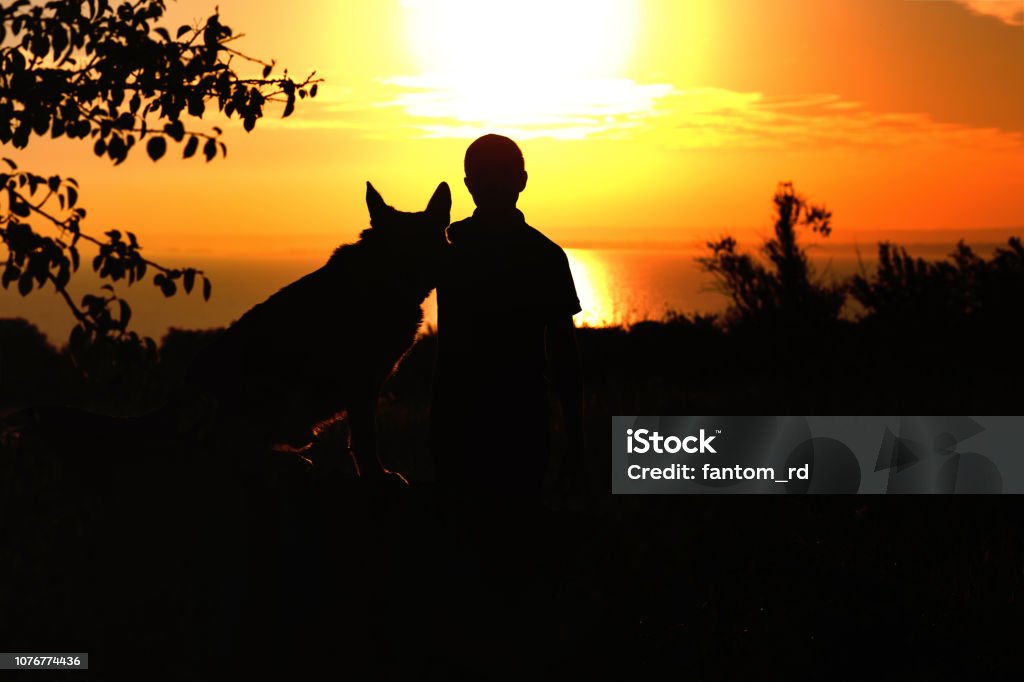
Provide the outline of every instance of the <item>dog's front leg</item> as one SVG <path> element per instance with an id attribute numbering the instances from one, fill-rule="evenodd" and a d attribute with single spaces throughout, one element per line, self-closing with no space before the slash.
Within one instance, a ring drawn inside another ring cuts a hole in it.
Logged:
<path id="1" fill-rule="evenodd" d="M 357 475 L 369 481 L 381 482 L 390 481 L 397 478 L 403 485 L 409 482 L 399 473 L 388 470 L 381 464 L 377 451 L 375 424 L 377 395 L 375 391 L 372 398 L 365 400 L 351 406 L 349 410 L 350 436 L 350 450 Z"/>

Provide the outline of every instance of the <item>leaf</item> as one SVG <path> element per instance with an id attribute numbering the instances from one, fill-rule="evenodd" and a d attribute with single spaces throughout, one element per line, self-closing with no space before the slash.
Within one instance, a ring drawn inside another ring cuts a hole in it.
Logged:
<path id="1" fill-rule="evenodd" d="M 159 27 L 153 30 L 167 42 L 171 42 L 171 38 L 169 33 L 167 29 L 162 27 Z"/>
<path id="2" fill-rule="evenodd" d="M 150 158 L 158 162 L 167 150 L 167 140 L 160 136 L 149 138 L 149 142 L 146 143 L 146 153 L 148 153 Z"/>
<path id="3" fill-rule="evenodd" d="M 45 283 L 49 274 L 50 262 L 44 253 L 31 257 L 29 264 L 28 271 L 32 273 L 40 287 Z"/>
<path id="4" fill-rule="evenodd" d="M 118 301 L 120 308 L 120 318 L 119 318 L 121 329 L 126 329 L 131 318 L 132 312 L 130 305 L 125 300 L 121 299 Z"/>
<path id="5" fill-rule="evenodd" d="M 76 188 L 72 186 L 67 186 L 67 204 L 69 209 L 73 208 L 77 202 L 78 197 L 78 193 Z"/>
<path id="6" fill-rule="evenodd" d="M 112 135 L 108 143 L 108 154 L 117 166 L 124 161 L 127 155 L 127 146 L 122 138 L 116 135 Z"/>
<path id="7" fill-rule="evenodd" d="M 30 213 L 30 209 L 28 203 L 12 193 L 13 197 L 13 200 L 10 207 L 11 212 L 20 217 L 28 217 Z"/>
<path id="8" fill-rule="evenodd" d="M 191 293 L 193 288 L 196 274 L 195 270 L 190 268 L 185 270 L 183 280 L 183 285 L 186 293 Z"/>
<path id="9" fill-rule="evenodd" d="M 180 142 L 184 137 L 185 132 L 183 123 L 179 120 L 178 120 L 165 124 L 164 129 L 165 133 L 177 142 Z"/>
<path id="10" fill-rule="evenodd" d="M 64 290 L 70 279 L 71 273 L 66 260 L 60 266 L 56 277 L 55 278 L 55 285 L 58 290 Z"/>
<path id="11" fill-rule="evenodd" d="M 179 39 L 190 31 L 191 27 L 187 25 L 182 25 L 177 29 L 176 36 Z"/>
<path id="12" fill-rule="evenodd" d="M 69 43 L 69 33 L 64 29 L 62 28 L 55 31 L 53 35 L 53 46 L 55 59 L 59 59 L 65 51 Z"/>
<path id="13" fill-rule="evenodd" d="M 102 156 L 105 154 L 107 147 L 105 140 L 99 137 L 94 145 L 94 152 L 96 156 Z"/>
<path id="14" fill-rule="evenodd" d="M 311 88 L 309 92 L 309 96 L 312 98 L 316 98 L 318 91 L 318 84 L 314 83 Z"/>
<path id="15" fill-rule="evenodd" d="M 204 145 L 203 152 L 207 162 L 211 161 L 216 155 L 217 149 L 217 145 L 215 139 L 208 139 Z"/>
<path id="16" fill-rule="evenodd" d="M 18 290 L 21 296 L 25 296 L 32 291 L 33 283 L 33 279 L 31 273 L 25 272 L 20 277 L 18 285 Z"/>
<path id="17" fill-rule="evenodd" d="M 205 110 L 205 104 L 202 93 L 200 93 L 188 99 L 188 112 L 191 116 L 202 117 Z"/>
<path id="18" fill-rule="evenodd" d="M 87 342 L 87 332 L 83 325 L 80 323 L 73 328 L 70 335 L 70 346 L 75 350 L 81 350 Z"/>
<path id="19" fill-rule="evenodd" d="M 64 120 L 54 116 L 51 126 L 51 135 L 53 138 L 57 138 L 63 135 L 66 130 L 66 125 Z"/>
<path id="20" fill-rule="evenodd" d="M 268 77 L 271 73 L 272 69 L 271 65 L 267 64 L 269 65 L 265 65 L 262 72 L 262 76 L 264 79 Z"/>
<path id="21" fill-rule="evenodd" d="M 203 279 L 203 295 L 204 301 L 209 301 L 212 291 L 212 285 L 209 279 L 204 276 Z"/>
<path id="22" fill-rule="evenodd" d="M 183 158 L 191 158 L 196 153 L 198 146 L 199 139 L 195 136 L 191 136 L 185 146 L 183 154 Z"/>
<path id="23" fill-rule="evenodd" d="M 21 270 L 15 265 L 11 263 L 8 263 L 5 269 L 2 279 L 2 286 L 6 290 L 11 282 L 19 278 L 21 274 Z"/>
<path id="24" fill-rule="evenodd" d="M 49 51 L 50 47 L 50 40 L 45 36 L 38 36 L 33 40 L 31 42 L 31 50 L 33 55 L 40 58 L 45 57 Z"/>

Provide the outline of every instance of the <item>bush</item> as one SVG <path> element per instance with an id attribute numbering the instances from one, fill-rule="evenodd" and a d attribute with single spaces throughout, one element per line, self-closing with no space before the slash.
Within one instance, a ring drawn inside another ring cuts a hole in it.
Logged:
<path id="1" fill-rule="evenodd" d="M 1001 326 L 1017 319 L 1021 312 L 1024 299 L 1024 250 L 1020 238 L 1009 239 L 1007 247 L 998 248 L 990 259 L 981 258 L 961 240 L 947 261 L 931 262 L 911 257 L 906 249 L 886 242 L 879 245 L 879 263 L 876 273 L 870 277 L 858 275 L 853 278 L 850 289 L 851 296 L 865 308 L 867 320 L 878 325 L 902 328 L 909 326 L 922 327 L 934 330 L 958 326 L 970 321 Z"/>
<path id="2" fill-rule="evenodd" d="M 837 321 L 845 300 L 845 286 L 825 282 L 817 275 L 798 239 L 797 231 L 802 228 L 826 237 L 831 233 L 831 213 L 823 207 L 813 206 L 796 193 L 791 183 L 781 183 L 774 197 L 775 212 L 774 237 L 761 246 L 767 265 L 747 253 L 738 253 L 738 242 L 731 236 L 707 243 L 713 254 L 697 259 L 703 270 L 715 276 L 719 289 L 732 301 L 725 320 L 732 325 L 754 325 L 780 329 L 802 328 Z"/>

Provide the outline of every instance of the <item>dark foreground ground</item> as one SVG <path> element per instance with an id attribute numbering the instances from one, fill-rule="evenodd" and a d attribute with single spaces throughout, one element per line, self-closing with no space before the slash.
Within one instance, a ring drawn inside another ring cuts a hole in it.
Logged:
<path id="1" fill-rule="evenodd" d="M 898 335 L 843 325 L 806 332 L 725 334 L 713 324 L 682 319 L 621 329 L 583 330 L 580 341 L 587 383 L 588 494 L 584 505 L 549 496 L 539 508 L 492 500 L 439 499 L 424 448 L 434 336 L 421 340 L 382 396 L 379 429 L 386 460 L 414 481 L 408 489 L 372 488 L 357 480 L 329 442 L 311 470 L 291 460 L 184 451 L 171 441 L 148 439 L 117 422 L 57 420 L 66 427 L 4 446 L 0 458 L 0 650 L 90 652 L 92 679 L 111 679 L 128 670 L 143 678 L 222 679 L 238 673 L 293 669 L 288 679 L 643 679 L 761 677 L 864 679 L 978 679 L 1012 676 L 1019 668 L 1024 569 L 1020 501 L 1013 496 L 623 497 L 609 495 L 610 416 L 616 414 L 1021 414 L 1021 373 L 1015 337 L 967 328 L 901 330 Z M 106 392 L 79 382 L 57 353 L 40 345 L 25 325 L 5 322 L 5 366 L 0 393 L 6 413 L 27 404 L 64 403 L 110 413 L 142 412 L 155 403 L 202 337 L 180 332 L 164 340 L 161 364 L 142 380 Z M 33 680 L 68 673 L 26 673 Z"/>

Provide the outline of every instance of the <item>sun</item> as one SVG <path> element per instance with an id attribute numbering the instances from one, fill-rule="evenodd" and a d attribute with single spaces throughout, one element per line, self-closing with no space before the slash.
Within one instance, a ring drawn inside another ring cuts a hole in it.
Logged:
<path id="1" fill-rule="evenodd" d="M 405 4 L 408 38 L 414 55 L 425 71 L 471 81 L 496 78 L 512 83 L 566 79 L 605 78 L 622 74 L 631 50 L 635 25 L 635 9 L 629 0 L 516 0 L 512 2 L 479 0 L 408 0 Z"/>
<path id="2" fill-rule="evenodd" d="M 646 107 L 656 95 L 626 78 L 637 22 L 635 5 L 628 0 L 517 0 L 513 2 L 476 0 L 407 0 L 403 3 L 409 47 L 421 73 L 391 81 L 409 90 L 400 103 L 414 116 L 448 119 L 447 125 L 481 125 L 490 129 L 555 129 L 571 135 L 574 130 Z"/>

